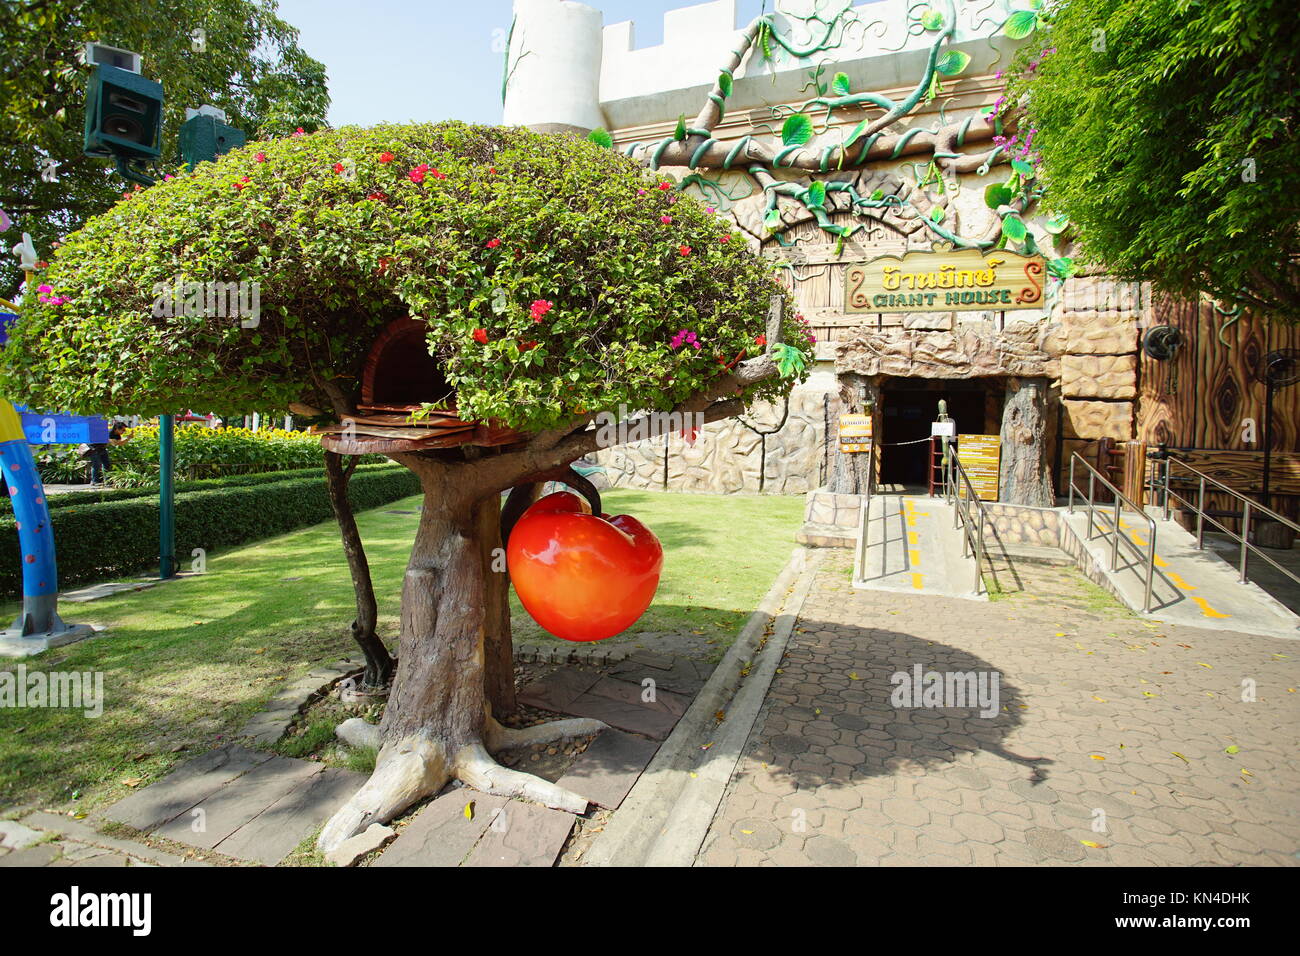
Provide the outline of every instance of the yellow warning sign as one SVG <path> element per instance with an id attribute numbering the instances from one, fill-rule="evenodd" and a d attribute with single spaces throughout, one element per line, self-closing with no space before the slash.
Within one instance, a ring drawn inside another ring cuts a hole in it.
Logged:
<path id="1" fill-rule="evenodd" d="M 968 476 L 977 496 L 981 499 L 994 501 L 998 500 L 1000 467 L 1000 436 L 994 435 L 965 434 L 957 436 L 957 451 L 958 459 Z"/>
<path id="2" fill-rule="evenodd" d="M 845 453 L 866 452 L 870 451 L 872 447 L 873 426 L 871 414 L 849 413 L 839 416 L 839 428 L 840 450 Z"/>

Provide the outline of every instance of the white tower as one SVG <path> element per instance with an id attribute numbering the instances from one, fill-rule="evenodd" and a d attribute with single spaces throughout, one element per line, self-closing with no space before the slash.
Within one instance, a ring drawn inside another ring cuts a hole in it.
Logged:
<path id="1" fill-rule="evenodd" d="M 515 0 L 513 25 L 507 57 L 503 124 L 525 126 L 541 132 L 587 132 L 606 125 L 600 109 L 600 85 L 603 17 L 600 11 L 570 0 Z"/>

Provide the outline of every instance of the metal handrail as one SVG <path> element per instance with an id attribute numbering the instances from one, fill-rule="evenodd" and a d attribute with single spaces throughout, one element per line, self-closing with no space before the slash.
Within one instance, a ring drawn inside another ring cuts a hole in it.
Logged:
<path id="1" fill-rule="evenodd" d="M 1163 491 L 1162 511 L 1165 522 L 1171 518 L 1171 498 L 1197 515 L 1197 549 L 1204 550 L 1204 524 L 1207 520 L 1240 545 L 1238 561 L 1239 583 L 1246 583 L 1248 579 L 1248 561 L 1252 552 L 1266 561 L 1293 581 L 1300 585 L 1300 577 L 1276 561 L 1249 540 L 1251 518 L 1261 514 L 1300 533 L 1300 525 L 1260 504 L 1182 461 L 1169 457 L 1164 459 L 1162 489 L 1157 488 L 1154 473 L 1150 483 L 1153 491 Z M 1229 495 L 1243 503 L 1241 534 L 1233 532 L 1205 511 L 1204 504 L 1207 483 L 1215 486 L 1218 491 Z M 1171 477 L 1183 478 L 1198 482 L 1197 505 L 1171 490 Z M 1171 476 L 1171 468 L 1174 463 L 1191 475 L 1188 476 Z M 1153 473 L 1159 469 L 1159 459 L 1153 462 Z"/>
<path id="2" fill-rule="evenodd" d="M 1070 459 L 1068 510 L 1069 514 L 1074 514 L 1074 496 L 1076 491 L 1083 495 L 1083 489 L 1075 486 L 1075 467 L 1076 461 L 1088 471 L 1088 489 L 1086 498 L 1088 510 L 1088 542 L 1094 538 L 1094 528 L 1099 529 L 1103 542 L 1109 534 L 1113 537 L 1111 545 L 1110 570 L 1113 574 L 1117 570 L 1119 546 L 1122 540 L 1140 558 L 1143 554 L 1142 548 L 1122 532 L 1120 525 L 1121 504 L 1125 505 L 1147 523 L 1149 536 L 1146 551 L 1146 571 L 1145 578 L 1144 611 L 1150 614 L 1155 563 L 1156 523 L 1145 511 L 1125 495 L 1093 466 L 1075 452 Z M 1098 482 L 1112 493 L 1113 503 L 1112 529 L 1108 530 L 1095 521 L 1096 501 L 1096 486 Z"/>
<path id="3" fill-rule="evenodd" d="M 944 475 L 945 498 L 952 505 L 954 513 L 954 528 L 961 527 L 963 543 L 963 559 L 973 551 L 975 558 L 975 581 L 974 594 L 981 594 L 984 590 L 982 571 L 984 549 L 985 507 L 975 490 L 966 471 L 951 448 L 945 448 Z M 975 516 L 971 513 L 973 501 Z"/>

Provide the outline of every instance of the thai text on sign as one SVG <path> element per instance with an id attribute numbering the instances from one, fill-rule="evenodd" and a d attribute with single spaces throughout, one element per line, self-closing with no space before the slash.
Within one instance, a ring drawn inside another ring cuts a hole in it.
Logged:
<path id="1" fill-rule="evenodd" d="M 1043 256 L 1028 256 L 1002 249 L 989 250 L 938 248 L 934 251 L 915 250 L 900 256 L 886 255 L 845 268 L 845 311 L 864 313 L 986 310 L 1016 310 L 1042 307 L 1045 264 Z"/>
<path id="2" fill-rule="evenodd" d="M 841 415 L 839 419 L 839 428 L 840 450 L 846 453 L 866 452 L 871 450 L 873 430 L 871 414 L 850 413 Z"/>
<path id="3" fill-rule="evenodd" d="M 1000 437 L 996 435 L 963 434 L 957 436 L 957 456 L 971 483 L 976 495 L 982 500 L 997 501 L 999 492 L 1000 458 Z"/>

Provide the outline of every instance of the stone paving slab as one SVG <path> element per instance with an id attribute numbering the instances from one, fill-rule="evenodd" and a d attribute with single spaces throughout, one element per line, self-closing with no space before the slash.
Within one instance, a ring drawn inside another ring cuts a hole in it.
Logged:
<path id="1" fill-rule="evenodd" d="M 215 846 L 216 850 L 224 855 L 274 866 L 283 860 L 315 829 L 331 817 L 367 781 L 367 774 L 327 767 L 319 773 L 310 776 Z"/>
<path id="2" fill-rule="evenodd" d="M 635 655 L 611 669 L 608 676 L 640 685 L 645 678 L 654 680 L 657 688 L 693 697 L 703 686 L 712 670 L 712 665 L 682 657 L 668 659 L 672 662 L 668 668 L 662 668 L 655 664 L 647 664 Z"/>
<path id="3" fill-rule="evenodd" d="M 146 859 L 151 864 L 170 866 L 211 866 L 204 861 L 190 860 L 143 844 L 117 838 L 100 833 L 84 821 L 40 811 L 36 811 L 23 819 L 25 823 L 48 833 L 58 834 L 62 839 L 62 845 L 90 846 L 106 852 L 111 850 L 129 855 L 138 863 Z"/>
<path id="4" fill-rule="evenodd" d="M 757 721 L 696 861 L 697 865 L 1153 866 L 1300 865 L 1300 767 L 1294 759 L 1295 728 L 1300 724 L 1300 660 L 1293 640 L 1197 628 L 1139 617 L 1104 598 L 1073 569 L 1023 564 L 1024 593 L 987 603 L 851 588 L 848 555 L 833 555 L 818 574 Z M 999 674 L 999 708 L 990 718 L 971 706 L 895 706 L 893 674 L 910 674 L 915 664 L 925 672 Z"/>
<path id="5" fill-rule="evenodd" d="M 462 865 L 470 867 L 549 867 L 553 865 L 577 819 L 570 813 L 512 799 L 495 822 L 489 825 Z"/>
<path id="6" fill-rule="evenodd" d="M 691 698 L 660 690 L 656 692 L 655 701 L 647 702 L 641 700 L 643 688 L 639 685 L 602 676 L 586 691 L 573 700 L 565 709 L 565 713 L 602 720 L 611 726 L 659 740 L 665 739 L 689 706 Z"/>
<path id="7" fill-rule="evenodd" d="M 322 773 L 323 765 L 276 756 L 239 777 L 236 783 L 223 787 L 156 830 L 155 835 L 205 849 L 213 849 L 311 777 Z"/>
<path id="8" fill-rule="evenodd" d="M 505 798 L 462 788 L 452 790 L 436 798 L 421 810 L 372 865 L 382 867 L 452 867 L 461 865 L 492 822 L 494 812 L 503 809 L 509 801 Z M 465 816 L 465 806 L 472 802 L 474 806 L 472 819 Z"/>
<path id="9" fill-rule="evenodd" d="M 601 732 L 556 785 L 587 798 L 590 802 L 609 809 L 617 809 L 659 747 L 657 742 L 612 729 Z"/>
<path id="10" fill-rule="evenodd" d="M 574 713 L 567 708 L 602 677 L 599 672 L 563 667 L 525 685 L 518 694 L 519 703 L 559 713 Z"/>
<path id="11" fill-rule="evenodd" d="M 25 849 L 12 851 L 0 857 L 0 868 L 9 867 L 17 868 L 26 867 L 43 867 L 49 865 L 59 857 L 60 851 L 56 845 L 47 843 Z"/>
<path id="12" fill-rule="evenodd" d="M 103 813 L 105 818 L 145 831 L 153 829 L 172 820 L 198 804 L 233 780 L 272 758 L 271 754 L 254 751 L 234 745 L 212 750 L 186 763 L 161 780 L 113 805 Z"/>

